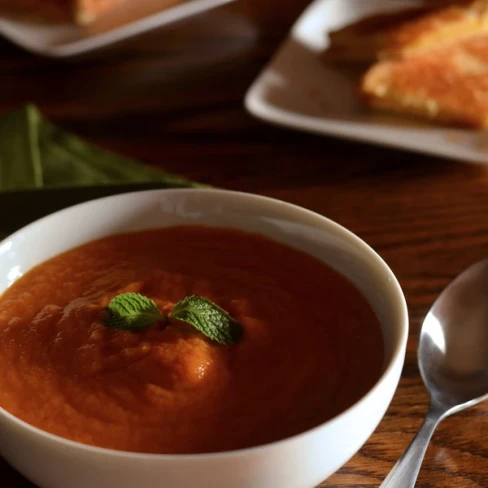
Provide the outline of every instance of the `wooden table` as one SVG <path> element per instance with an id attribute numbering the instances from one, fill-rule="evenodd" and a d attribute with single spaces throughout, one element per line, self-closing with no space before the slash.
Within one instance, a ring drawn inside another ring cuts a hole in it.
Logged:
<path id="1" fill-rule="evenodd" d="M 386 416 L 366 445 L 346 466 L 320 486 L 327 487 L 358 487 L 378 486 L 417 430 L 427 409 L 427 399 L 416 364 L 416 345 L 419 326 L 433 300 L 455 275 L 474 262 L 488 255 L 488 168 L 293 132 L 263 125 L 246 114 L 242 102 L 245 91 L 284 36 L 293 21 L 308 1 L 304 0 L 242 0 L 236 4 L 199 17 L 163 32 L 143 36 L 104 53 L 69 61 L 52 61 L 32 56 L 1 40 L 0 45 L 0 111 L 8 110 L 30 100 L 57 123 L 106 148 L 220 187 L 257 193 L 286 200 L 321 213 L 352 230 L 379 252 L 400 280 L 410 309 L 411 331 L 402 381 Z M 435 434 L 419 478 L 418 487 L 488 487 L 488 404 L 476 407 L 446 420 Z M 5 234 L 39 216 L 66 205 L 118 190 L 88 189 L 84 190 L 0 195 L 0 234 Z M 0 461 L 0 487 L 5 488 L 25 488 L 33 486 Z"/>

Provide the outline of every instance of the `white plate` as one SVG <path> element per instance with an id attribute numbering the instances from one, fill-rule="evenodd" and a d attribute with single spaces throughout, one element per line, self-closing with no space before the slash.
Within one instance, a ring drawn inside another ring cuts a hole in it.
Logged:
<path id="1" fill-rule="evenodd" d="M 272 60 L 249 89 L 245 101 L 246 108 L 254 115 L 268 122 L 296 129 L 437 155 L 464 161 L 488 164 L 488 134 L 482 131 L 446 128 L 399 117 L 372 113 L 362 106 L 355 95 L 359 75 L 325 63 L 319 56 L 328 45 L 327 32 L 374 12 L 397 9 L 416 3 L 410 0 L 315 0 L 296 22 L 289 36 Z"/>
<path id="2" fill-rule="evenodd" d="M 55 24 L 36 21 L 14 15 L 0 14 L 0 34 L 21 47 L 32 52 L 52 57 L 65 57 L 82 54 L 160 27 L 168 25 L 205 11 L 235 1 L 231 0 L 127 0 L 91 26 L 85 27 L 80 27 L 72 23 Z M 169 4 L 174 6 L 164 8 Z"/>

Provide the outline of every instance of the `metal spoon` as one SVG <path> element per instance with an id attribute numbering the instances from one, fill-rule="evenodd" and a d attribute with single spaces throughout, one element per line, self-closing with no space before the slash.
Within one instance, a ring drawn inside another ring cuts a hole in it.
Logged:
<path id="1" fill-rule="evenodd" d="M 428 444 L 438 424 L 446 417 L 478 403 L 488 398 L 488 258 L 470 267 L 456 278 L 442 293 L 431 308 L 422 325 L 418 350 L 418 363 L 422 378 L 430 396 L 430 406 L 426 417 L 415 437 L 379 488 L 414 488 Z"/>

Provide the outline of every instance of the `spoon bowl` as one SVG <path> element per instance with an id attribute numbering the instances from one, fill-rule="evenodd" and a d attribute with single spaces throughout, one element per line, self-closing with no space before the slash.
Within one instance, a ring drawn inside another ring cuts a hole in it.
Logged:
<path id="1" fill-rule="evenodd" d="M 442 293 L 432 307 L 425 319 L 421 331 L 418 352 L 419 368 L 425 385 L 431 396 L 432 401 L 452 413 L 473 405 L 485 399 L 488 395 L 488 259 L 477 263 L 459 275 Z"/>
<path id="2" fill-rule="evenodd" d="M 421 330 L 418 351 L 418 362 L 421 375 L 430 397 L 430 407 L 423 424 L 408 447 L 382 484 L 380 488 L 413 488 L 415 484 L 429 442 L 439 422 L 448 416 L 478 403 L 488 398 L 488 258 L 473 265 L 458 276 L 440 295 L 425 318 Z"/>

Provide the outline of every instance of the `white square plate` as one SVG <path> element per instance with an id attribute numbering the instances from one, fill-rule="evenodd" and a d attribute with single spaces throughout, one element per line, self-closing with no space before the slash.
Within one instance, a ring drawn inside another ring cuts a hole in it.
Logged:
<path id="1" fill-rule="evenodd" d="M 73 23 L 57 23 L 37 22 L 33 20 L 13 15 L 4 14 L 0 15 L 0 34 L 25 49 L 35 53 L 51 57 L 66 57 L 82 54 L 157 28 L 168 25 L 213 8 L 229 3 L 235 0 L 125 0 L 123 3 L 91 26 L 83 27 L 78 26 Z"/>
<path id="2" fill-rule="evenodd" d="M 359 73 L 327 64 L 319 57 L 328 44 L 327 32 L 352 22 L 369 14 L 411 6 L 415 1 L 407 0 L 315 0 L 296 22 L 289 36 L 276 55 L 249 89 L 245 101 L 246 108 L 254 115 L 268 122 L 300 130 L 329 135 L 442 156 L 463 161 L 488 164 L 488 133 L 482 131 L 447 128 L 400 117 L 373 113 L 363 106 L 356 96 Z"/>

